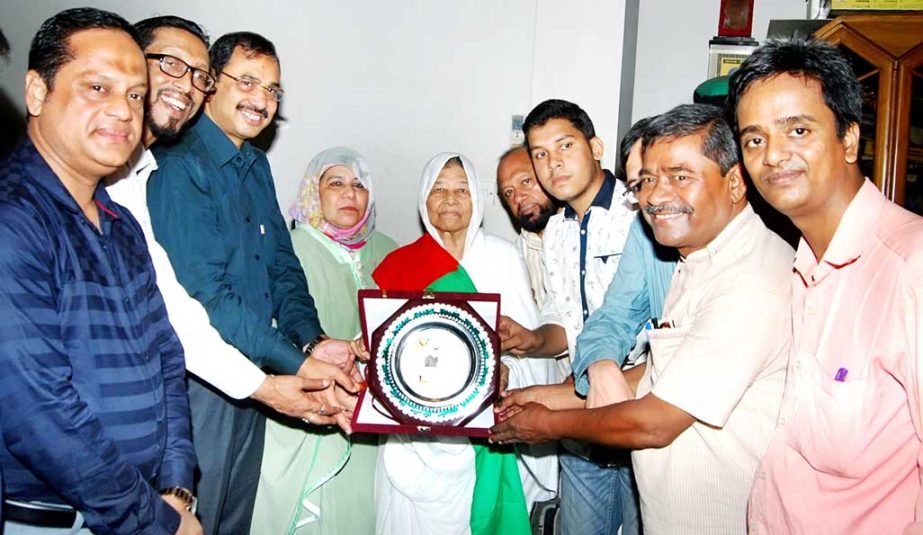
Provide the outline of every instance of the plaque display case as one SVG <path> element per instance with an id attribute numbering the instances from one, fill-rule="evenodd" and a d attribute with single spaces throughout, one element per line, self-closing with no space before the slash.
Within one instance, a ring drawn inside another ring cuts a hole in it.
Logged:
<path id="1" fill-rule="evenodd" d="M 492 406 L 498 394 L 499 380 L 499 341 L 496 333 L 500 300 L 499 294 L 411 292 L 382 292 L 378 290 L 360 290 L 358 297 L 363 339 L 372 356 L 367 367 L 367 387 L 362 390 L 352 420 L 352 428 L 357 432 L 472 436 L 485 437 L 495 421 Z"/>

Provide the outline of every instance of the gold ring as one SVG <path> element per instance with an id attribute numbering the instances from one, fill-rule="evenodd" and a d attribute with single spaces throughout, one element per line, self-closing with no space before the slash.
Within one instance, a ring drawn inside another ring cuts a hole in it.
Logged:
<path id="1" fill-rule="evenodd" d="M 319 410 L 318 413 L 319 415 L 323 416 L 326 414 L 326 410 L 325 406 L 322 405 Z"/>

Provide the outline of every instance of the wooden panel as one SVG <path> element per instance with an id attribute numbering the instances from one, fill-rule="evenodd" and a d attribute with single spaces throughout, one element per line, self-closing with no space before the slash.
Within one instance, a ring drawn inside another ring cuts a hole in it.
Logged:
<path id="1" fill-rule="evenodd" d="M 879 68 L 880 72 L 876 109 L 878 115 L 875 135 L 874 136 L 876 148 L 872 180 L 889 198 L 893 198 L 895 186 L 893 170 L 893 143 L 891 139 L 893 128 L 894 82 L 896 63 L 892 56 L 876 44 L 872 42 L 841 20 L 838 19 L 816 31 L 816 36 L 835 45 L 840 45 L 851 50 L 864 59 Z"/>
<path id="2" fill-rule="evenodd" d="M 862 15 L 845 15 L 836 19 L 819 30 L 816 35 L 822 38 L 828 33 L 840 26 L 846 25 L 878 46 L 892 57 L 896 58 L 906 53 L 923 41 L 923 15 L 917 14 L 866 14 Z"/>

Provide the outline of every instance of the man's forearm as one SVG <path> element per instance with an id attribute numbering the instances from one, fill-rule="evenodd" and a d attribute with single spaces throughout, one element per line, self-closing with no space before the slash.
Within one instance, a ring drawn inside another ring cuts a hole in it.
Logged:
<path id="1" fill-rule="evenodd" d="M 694 418 L 676 408 L 666 409 L 663 405 L 669 405 L 651 396 L 646 396 L 639 400 L 631 400 L 594 409 L 556 411 L 550 415 L 548 424 L 558 439 L 567 438 L 627 449 L 659 448 L 669 445 L 679 434 L 693 423 Z"/>
<path id="2" fill-rule="evenodd" d="M 646 361 L 639 364 L 622 372 L 626 381 L 634 394 L 637 395 L 637 387 L 643 377 L 646 367 Z"/>
<path id="3" fill-rule="evenodd" d="M 535 329 L 533 332 L 536 337 L 536 345 L 528 355 L 534 357 L 555 357 L 568 349 L 567 338 L 564 328 L 559 325 L 553 324 L 544 324 Z"/>

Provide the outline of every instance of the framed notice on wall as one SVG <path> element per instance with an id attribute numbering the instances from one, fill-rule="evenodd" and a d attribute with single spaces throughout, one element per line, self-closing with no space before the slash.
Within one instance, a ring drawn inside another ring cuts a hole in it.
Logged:
<path id="1" fill-rule="evenodd" d="M 832 0 L 831 7 L 834 10 L 923 10 L 923 0 Z"/>
<path id="2" fill-rule="evenodd" d="M 752 29 L 753 5 L 755 0 L 721 0 L 719 19 L 718 35 L 725 37 L 751 37 Z"/>

